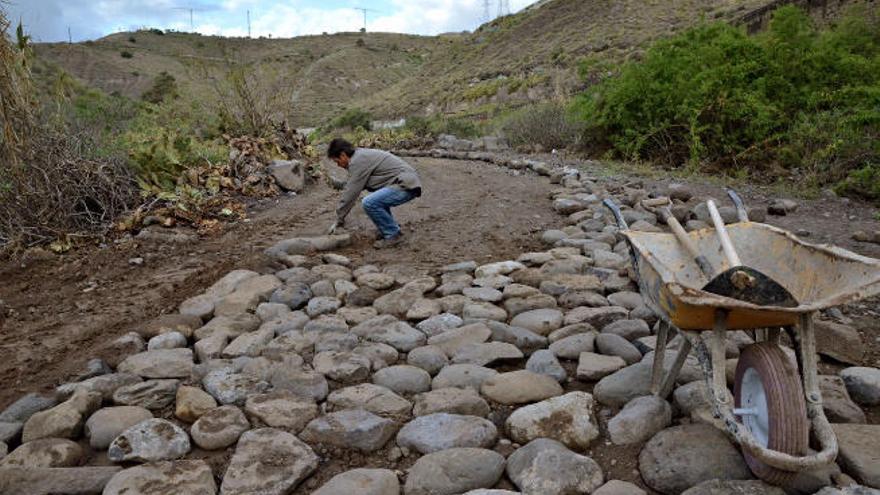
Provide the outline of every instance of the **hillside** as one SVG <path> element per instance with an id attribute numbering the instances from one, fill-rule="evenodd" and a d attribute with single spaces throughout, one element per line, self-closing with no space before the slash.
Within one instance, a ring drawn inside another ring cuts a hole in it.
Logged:
<path id="1" fill-rule="evenodd" d="M 294 97 L 288 115 L 298 125 L 308 125 L 335 109 L 348 107 L 372 94 L 415 74 L 438 45 L 438 39 L 400 34 L 368 34 L 352 33 L 299 37 L 291 39 L 259 39 L 227 38 L 181 33 L 158 34 L 149 30 L 133 33 L 118 33 L 96 41 L 75 44 L 57 43 L 36 45 L 36 52 L 41 59 L 62 68 L 90 86 L 136 98 L 150 87 L 156 75 L 164 70 L 175 77 L 184 96 L 199 99 L 214 97 L 212 78 L 221 77 L 232 63 L 248 65 L 250 70 L 258 70 L 268 79 L 267 86 L 281 86 Z"/>
<path id="2" fill-rule="evenodd" d="M 382 33 L 348 33 L 280 39 L 226 38 L 179 33 L 158 34 L 151 32 L 119 33 L 95 41 L 71 45 L 60 43 L 37 45 L 37 53 L 45 61 L 59 66 L 91 86 L 137 98 L 161 71 L 167 71 L 177 79 L 185 96 L 201 99 L 213 97 L 211 78 L 221 75 L 230 60 L 250 65 L 279 82 L 292 94 L 289 115 L 295 126 L 321 125 L 336 110 L 357 107 L 367 108 L 380 118 L 440 112 L 481 114 L 502 106 L 571 94 L 580 84 L 575 70 L 578 60 L 590 55 L 616 62 L 638 54 L 647 43 L 698 23 L 704 19 L 720 19 L 759 25 L 765 13 L 789 0 L 546 0 L 513 16 L 501 17 L 470 34 L 429 37 Z M 821 14 L 828 15 L 826 2 L 797 1 L 809 6 L 823 3 Z"/>

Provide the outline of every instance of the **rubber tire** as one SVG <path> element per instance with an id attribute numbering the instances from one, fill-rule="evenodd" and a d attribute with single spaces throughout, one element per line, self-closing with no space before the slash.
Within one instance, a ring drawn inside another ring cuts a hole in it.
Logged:
<path id="1" fill-rule="evenodd" d="M 809 425 L 802 383 L 795 363 L 779 346 L 766 342 L 748 345 L 742 352 L 736 368 L 734 397 L 736 408 L 741 407 L 741 386 L 743 375 L 748 368 L 753 368 L 760 378 L 766 392 L 769 421 L 768 448 L 776 451 L 794 455 L 806 455 L 809 447 Z M 798 473 L 774 468 L 762 462 L 744 450 L 743 455 L 749 467 L 755 476 L 770 484 L 782 486 L 790 483 Z"/>

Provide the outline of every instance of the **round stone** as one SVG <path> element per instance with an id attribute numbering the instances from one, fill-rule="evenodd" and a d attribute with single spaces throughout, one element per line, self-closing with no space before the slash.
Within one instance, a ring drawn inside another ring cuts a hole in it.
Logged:
<path id="1" fill-rule="evenodd" d="M 431 386 L 431 377 L 429 373 L 423 369 L 414 366 L 406 365 L 400 365 L 384 368 L 374 373 L 372 383 L 383 386 L 399 394 L 411 394 L 423 392 L 430 390 Z"/>
<path id="2" fill-rule="evenodd" d="M 152 413 L 145 408 L 136 406 L 120 406 L 100 409 L 90 416 L 85 425 L 84 431 L 89 440 L 90 446 L 95 449 L 102 450 L 107 449 L 113 440 L 125 430 L 144 421 L 153 417 Z"/>
<path id="3" fill-rule="evenodd" d="M 237 442 L 242 433 L 250 429 L 250 425 L 246 417 L 237 406 L 222 406 L 207 412 L 203 415 L 192 425 L 190 433 L 194 442 L 204 450 L 217 450 L 225 448 Z"/>

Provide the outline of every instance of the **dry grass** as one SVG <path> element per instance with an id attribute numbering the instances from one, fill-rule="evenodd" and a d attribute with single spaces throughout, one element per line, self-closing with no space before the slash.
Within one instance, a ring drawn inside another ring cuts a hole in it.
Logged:
<path id="1" fill-rule="evenodd" d="M 13 252 L 37 243 L 61 239 L 66 243 L 69 236 L 97 234 L 107 228 L 114 217 L 131 205 L 137 198 L 133 178 L 122 160 L 87 158 L 95 155 L 91 138 L 41 123 L 36 107 L 28 67 L 28 46 L 21 33 L 15 43 L 5 35 L 8 24 L 4 10 L 0 10 L 0 59 L 0 115 L 3 134 L 0 144 L 0 254 Z"/>
<path id="2" fill-rule="evenodd" d="M 34 112 L 35 105 L 25 53 L 6 37 L 10 24 L 0 2 L 0 35 L 0 123 L 2 130 L 0 137 L 0 160 L 10 166 L 19 162 L 21 152 L 27 145 L 27 138 L 31 133 L 35 121 Z M 0 188 L 4 187 L 3 170 L 0 170 Z"/>

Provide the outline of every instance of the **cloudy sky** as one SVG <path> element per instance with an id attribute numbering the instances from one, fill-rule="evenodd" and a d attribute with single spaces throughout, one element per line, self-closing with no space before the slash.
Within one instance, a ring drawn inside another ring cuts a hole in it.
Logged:
<path id="1" fill-rule="evenodd" d="M 67 41 L 69 27 L 74 41 L 98 38 L 118 31 L 149 27 L 232 36 L 247 36 L 247 14 L 250 10 L 252 36 L 287 37 L 325 32 L 354 31 L 363 27 L 363 14 L 356 7 L 371 9 L 368 13 L 368 30 L 398 32 L 432 35 L 443 32 L 473 30 L 484 18 L 484 0 L 6 0 L 5 8 L 10 19 L 16 23 L 20 19 L 36 41 Z M 508 0 L 512 12 L 531 4 L 536 0 Z M 498 13 L 498 0 L 491 0 L 492 17 Z M 189 8 L 193 8 L 193 29 L 190 24 Z"/>

